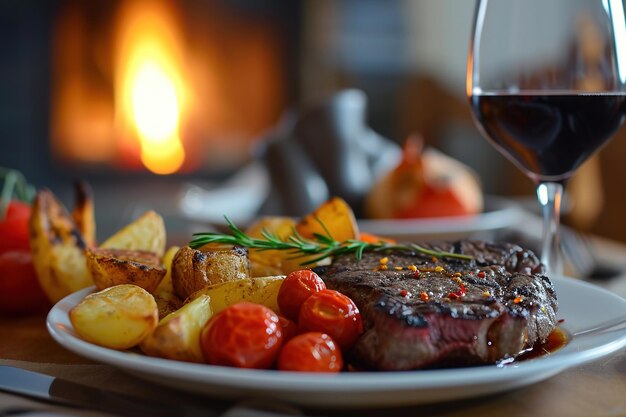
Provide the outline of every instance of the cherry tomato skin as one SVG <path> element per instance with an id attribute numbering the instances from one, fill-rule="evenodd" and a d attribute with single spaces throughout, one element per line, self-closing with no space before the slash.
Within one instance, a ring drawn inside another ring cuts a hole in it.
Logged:
<path id="1" fill-rule="evenodd" d="M 290 320 L 279 314 L 279 321 L 282 328 L 283 340 L 283 344 L 299 334 L 300 332 L 298 325 L 294 321 Z"/>
<path id="2" fill-rule="evenodd" d="M 278 303 L 281 314 L 297 323 L 301 306 L 311 295 L 320 291 L 326 288 L 325 284 L 319 276 L 314 272 L 310 270 L 300 270 L 290 273 L 281 285 L 278 295 Z"/>
<path id="3" fill-rule="evenodd" d="M 282 329 L 277 315 L 267 307 L 249 302 L 242 302 L 230 306 L 213 317 L 201 332 L 201 346 L 206 362 L 210 364 L 245 368 L 268 369 L 274 364 L 282 345 Z"/>
<path id="4" fill-rule="evenodd" d="M 12 250 L 0 254 L 0 312 L 15 315 L 20 315 L 45 311 L 51 306 L 39 284 L 32 260 L 32 256 L 29 251 L 17 250 Z"/>
<path id="5" fill-rule="evenodd" d="M 278 369 L 284 371 L 319 372 L 340 372 L 343 367 L 343 360 L 341 351 L 331 337 L 326 334 L 317 332 L 309 332 L 297 336 L 285 344 L 279 355 L 278 364 Z"/>
<path id="6" fill-rule="evenodd" d="M 299 325 L 302 331 L 315 331 L 328 334 L 340 347 L 344 351 L 349 350 L 363 332 L 363 327 L 361 315 L 357 307 L 351 299 L 340 292 L 326 289 L 310 296 L 304 303 L 300 312 Z"/>
<path id="7" fill-rule="evenodd" d="M 20 250 L 27 251 L 30 249 L 29 240 L 29 220 L 31 211 L 31 207 L 27 204 L 22 202 L 13 200 L 8 205 L 4 218 L 0 220 L 0 254 L 12 250 Z"/>

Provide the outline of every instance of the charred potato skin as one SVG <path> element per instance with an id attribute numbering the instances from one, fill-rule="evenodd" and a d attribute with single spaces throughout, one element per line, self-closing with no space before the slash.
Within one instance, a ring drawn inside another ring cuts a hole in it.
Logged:
<path id="1" fill-rule="evenodd" d="M 32 213 L 29 221 L 30 243 L 35 268 L 39 282 L 50 301 L 55 303 L 64 297 L 83 288 L 92 285 L 92 281 L 87 269 L 84 252 L 86 245 L 81 233 L 76 226 L 65 208 L 56 198 L 52 192 L 46 189 L 38 190 L 32 208 Z"/>
<path id="2" fill-rule="evenodd" d="M 183 301 L 174 292 L 172 280 L 172 265 L 173 259 L 180 248 L 176 246 L 172 246 L 167 250 L 162 259 L 162 262 L 166 270 L 165 276 L 152 294 L 157 304 L 159 313 L 159 318 L 162 319 L 182 307 Z"/>
<path id="3" fill-rule="evenodd" d="M 94 283 L 99 291 L 116 285 L 129 284 L 136 285 L 151 293 L 154 292 L 166 274 L 166 270 L 160 263 L 160 261 L 156 254 L 144 251 L 137 251 L 117 249 L 86 248 L 86 255 L 87 265 Z"/>
<path id="4" fill-rule="evenodd" d="M 81 233 L 87 246 L 92 247 L 96 246 L 96 226 L 94 214 L 94 202 L 92 189 L 88 183 L 84 181 L 76 181 L 74 185 L 75 195 L 75 205 L 72 214 L 72 218 L 76 226 Z"/>
<path id="5" fill-rule="evenodd" d="M 200 250 L 185 246 L 176 253 L 172 263 L 172 283 L 175 294 L 182 299 L 186 299 L 192 294 L 202 289 L 215 284 L 250 278 L 250 266 L 246 248 L 236 246 L 229 249 L 206 249 Z"/>

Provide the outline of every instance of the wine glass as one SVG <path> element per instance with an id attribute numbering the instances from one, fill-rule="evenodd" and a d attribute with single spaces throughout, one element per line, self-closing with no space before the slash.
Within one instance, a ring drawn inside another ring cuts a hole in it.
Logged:
<path id="1" fill-rule="evenodd" d="M 541 259 L 550 274 L 562 274 L 562 265 L 558 232 L 563 186 L 579 166 L 609 140 L 622 123 L 626 112 L 626 31 L 623 0 L 478 0 L 475 11 L 474 26 L 469 51 L 467 74 L 467 92 L 476 124 L 493 145 L 536 183 L 538 199 L 543 211 L 543 237 Z"/>

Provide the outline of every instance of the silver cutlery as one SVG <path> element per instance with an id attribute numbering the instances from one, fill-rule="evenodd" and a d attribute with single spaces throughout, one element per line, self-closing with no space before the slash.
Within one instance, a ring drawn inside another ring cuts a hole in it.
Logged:
<path id="1" fill-rule="evenodd" d="M 619 276 L 622 272 L 617 268 L 600 261 L 596 255 L 595 249 L 592 241 L 587 235 L 567 227 L 562 227 L 561 232 L 561 247 L 567 258 L 576 270 L 580 277 L 596 280 L 607 280 Z"/>
<path id="2" fill-rule="evenodd" d="M 54 377 L 14 367 L 0 365 L 0 391 L 28 397 L 53 404 L 102 412 L 131 417 L 190 416 L 217 417 L 282 417 L 304 415 L 299 410 L 288 405 L 278 402 L 254 401 L 240 402 L 229 408 L 213 403 L 208 399 L 203 407 L 184 400 L 175 405 L 137 398 L 102 389 L 95 388 Z M 21 415 L 38 412 L 21 407 L 15 408 L 0 409 L 0 416 Z"/>

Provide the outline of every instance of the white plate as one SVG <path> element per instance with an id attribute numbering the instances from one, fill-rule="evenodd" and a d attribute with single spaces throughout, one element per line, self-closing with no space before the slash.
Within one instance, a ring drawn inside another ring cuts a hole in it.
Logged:
<path id="1" fill-rule="evenodd" d="M 475 215 L 454 216 L 431 218 L 376 220 L 361 219 L 357 222 L 361 231 L 391 238 L 401 241 L 407 241 L 441 239 L 455 239 L 464 238 L 476 233 L 493 231 L 512 226 L 519 222 L 524 215 L 523 209 L 513 201 L 501 198 L 485 196 L 485 208 L 483 212 Z"/>
<path id="2" fill-rule="evenodd" d="M 253 397 L 273 398 L 307 406 L 343 407 L 358 408 L 377 406 L 395 406 L 433 402 L 471 397 L 504 391 L 542 381 L 567 369 L 612 353 L 626 346 L 626 300 L 598 287 L 570 278 L 557 277 L 553 279 L 559 299 L 559 316 L 564 320 L 561 327 L 574 336 L 565 347 L 547 356 L 502 366 L 487 366 L 453 369 L 400 372 L 360 373 L 346 373 L 326 375 L 239 369 L 179 362 L 143 356 L 135 353 L 122 352 L 104 348 L 85 342 L 76 336 L 68 317 L 69 310 L 94 288 L 89 288 L 70 295 L 54 306 L 47 318 L 48 329 L 54 339 L 67 349 L 88 358 L 115 366 L 127 372 L 155 383 L 205 395 L 236 399 Z"/>

